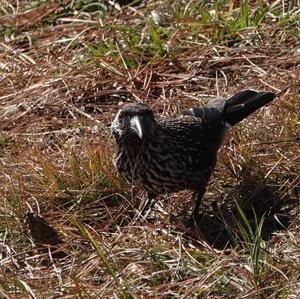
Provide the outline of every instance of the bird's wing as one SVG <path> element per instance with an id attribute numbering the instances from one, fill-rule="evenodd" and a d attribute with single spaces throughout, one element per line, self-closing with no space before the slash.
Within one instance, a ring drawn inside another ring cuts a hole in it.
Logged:
<path id="1" fill-rule="evenodd" d="M 208 103 L 207 106 L 187 109 L 182 111 L 179 116 L 184 117 L 193 117 L 199 119 L 203 125 L 215 125 L 219 124 L 222 120 L 223 111 L 225 106 L 226 100 L 222 98 L 216 98 Z"/>
<path id="2" fill-rule="evenodd" d="M 209 102 L 205 107 L 199 108 L 192 108 L 182 111 L 181 116 L 191 116 L 199 118 L 204 124 L 213 125 L 229 125 L 231 126 L 239 122 L 275 98 L 275 94 L 268 92 L 258 92 L 254 90 L 244 90 L 237 93 L 228 99 L 221 98 L 217 98 Z"/>

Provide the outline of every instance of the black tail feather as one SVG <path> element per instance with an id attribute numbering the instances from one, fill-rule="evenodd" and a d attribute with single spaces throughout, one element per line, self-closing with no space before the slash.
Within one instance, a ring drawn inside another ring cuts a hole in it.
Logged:
<path id="1" fill-rule="evenodd" d="M 242 120 L 269 102 L 271 102 L 275 97 L 275 93 L 263 92 L 258 92 L 251 90 L 245 90 L 235 95 L 227 100 L 223 112 L 223 119 L 229 123 L 229 124 L 234 125 Z"/>

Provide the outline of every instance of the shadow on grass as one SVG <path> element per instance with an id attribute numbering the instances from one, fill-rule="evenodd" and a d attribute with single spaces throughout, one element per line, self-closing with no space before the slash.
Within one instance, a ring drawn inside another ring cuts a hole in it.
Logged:
<path id="1" fill-rule="evenodd" d="M 282 196 L 280 192 L 280 187 L 269 186 L 259 183 L 257 184 L 243 184 L 235 186 L 228 196 L 228 200 L 222 205 L 213 207 L 213 211 L 209 213 L 204 209 L 204 213 L 196 219 L 194 219 L 186 224 L 188 237 L 191 237 L 196 240 L 205 240 L 208 244 L 217 249 L 223 249 L 227 247 L 236 245 L 242 239 L 241 232 L 241 224 L 246 231 L 250 232 L 249 228 L 245 222 L 238 207 L 240 207 L 254 234 L 262 217 L 264 218 L 261 233 L 261 237 L 265 240 L 269 240 L 274 231 L 287 229 L 292 220 L 291 212 L 298 203 L 298 199 L 286 196 Z"/>

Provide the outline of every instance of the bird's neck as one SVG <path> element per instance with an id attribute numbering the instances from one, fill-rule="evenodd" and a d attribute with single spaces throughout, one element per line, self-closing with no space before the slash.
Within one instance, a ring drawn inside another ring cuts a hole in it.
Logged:
<path id="1" fill-rule="evenodd" d="M 117 140 L 118 146 L 124 150 L 128 149 L 128 152 L 135 153 L 141 152 L 140 151 L 143 145 L 143 140 L 140 138 L 135 134 L 129 134 L 125 136 L 123 137 L 125 138 L 119 138 L 121 139 Z"/>

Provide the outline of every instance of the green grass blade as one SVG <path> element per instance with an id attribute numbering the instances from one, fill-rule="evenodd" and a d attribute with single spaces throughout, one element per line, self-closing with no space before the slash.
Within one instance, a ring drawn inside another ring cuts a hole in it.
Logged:
<path id="1" fill-rule="evenodd" d="M 79 230 L 81 234 L 87 238 L 96 252 L 98 256 L 102 261 L 115 282 L 118 288 L 121 298 L 128 299 L 132 298 L 132 296 L 127 292 L 126 288 L 123 284 L 123 283 L 118 277 L 113 267 L 108 260 L 104 252 L 101 247 L 100 247 L 87 229 L 76 221 L 74 221 L 75 224 Z"/>

